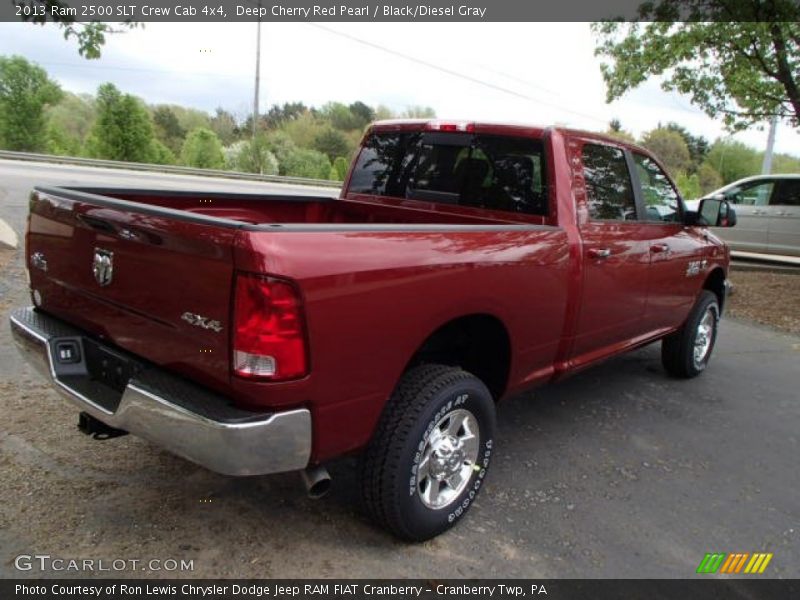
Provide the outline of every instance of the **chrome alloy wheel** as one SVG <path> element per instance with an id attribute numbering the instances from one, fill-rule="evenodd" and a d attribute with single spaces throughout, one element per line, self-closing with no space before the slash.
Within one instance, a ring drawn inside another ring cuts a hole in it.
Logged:
<path id="1" fill-rule="evenodd" d="M 696 368 L 701 369 L 705 360 L 707 359 L 714 339 L 716 325 L 717 323 L 715 307 L 713 305 L 708 307 L 697 327 L 694 342 L 693 354 L 694 364 Z"/>
<path id="2" fill-rule="evenodd" d="M 449 505 L 457 499 L 469 483 L 478 456 L 480 440 L 480 432 L 477 418 L 468 410 L 460 408 L 448 413 L 439 420 L 433 428 L 425 444 L 417 470 L 417 482 L 419 497 L 425 506 L 432 509 L 441 509 Z"/>

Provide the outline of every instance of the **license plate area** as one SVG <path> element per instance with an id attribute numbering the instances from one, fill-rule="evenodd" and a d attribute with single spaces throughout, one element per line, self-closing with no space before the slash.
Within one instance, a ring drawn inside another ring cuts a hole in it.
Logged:
<path id="1" fill-rule="evenodd" d="M 142 370 L 142 366 L 139 362 L 124 354 L 101 344 L 88 337 L 61 337 L 50 341 L 50 352 L 56 377 L 59 382 L 108 412 L 115 412 L 119 404 L 128 381 Z"/>

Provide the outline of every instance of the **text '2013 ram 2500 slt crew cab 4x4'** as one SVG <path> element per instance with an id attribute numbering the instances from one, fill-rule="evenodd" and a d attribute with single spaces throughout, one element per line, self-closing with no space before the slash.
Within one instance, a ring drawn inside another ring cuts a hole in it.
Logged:
<path id="1" fill-rule="evenodd" d="M 404 539 L 423 540 L 445 531 L 464 515 L 481 487 L 495 449 L 495 403 L 503 397 L 558 378 L 619 353 L 661 339 L 665 370 L 678 377 L 693 377 L 707 368 L 726 294 L 728 250 L 705 226 L 734 225 L 736 213 L 721 199 L 711 199 L 689 214 L 662 166 L 646 150 L 601 136 L 564 129 L 438 121 L 389 121 L 369 127 L 339 198 L 222 194 L 147 190 L 38 187 L 32 192 L 26 244 L 33 306 L 13 311 L 10 324 L 19 346 L 80 412 L 81 429 L 100 438 L 130 432 L 212 470 L 229 475 L 252 475 L 299 470 L 315 492 L 327 485 L 325 461 L 358 452 L 365 508 L 377 522 Z"/>

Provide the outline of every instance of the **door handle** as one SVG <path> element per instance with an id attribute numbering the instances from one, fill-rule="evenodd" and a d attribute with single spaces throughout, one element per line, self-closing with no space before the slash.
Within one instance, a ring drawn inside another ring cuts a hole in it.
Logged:
<path id="1" fill-rule="evenodd" d="M 603 259 L 608 258 L 611 254 L 611 250 L 607 248 L 590 248 L 587 253 L 590 258 L 599 259 Z"/>
<path id="2" fill-rule="evenodd" d="M 779 217 L 780 216 L 793 216 L 793 213 L 782 211 L 777 213 Z"/>
<path id="3" fill-rule="evenodd" d="M 756 215 L 761 215 L 766 214 L 766 211 L 762 210 L 753 210 L 751 214 Z"/>
<path id="4" fill-rule="evenodd" d="M 650 252 L 653 253 L 662 253 L 669 252 L 670 248 L 669 249 L 669 245 L 665 244 L 661 243 L 663 244 L 655 244 L 650 247 Z"/>

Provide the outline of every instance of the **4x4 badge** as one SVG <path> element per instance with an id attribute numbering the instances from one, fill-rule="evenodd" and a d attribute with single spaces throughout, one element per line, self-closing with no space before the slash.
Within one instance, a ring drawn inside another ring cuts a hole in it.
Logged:
<path id="1" fill-rule="evenodd" d="M 113 276 L 113 252 L 96 247 L 94 248 L 93 269 L 94 278 L 100 286 L 107 286 L 112 282 Z"/>

